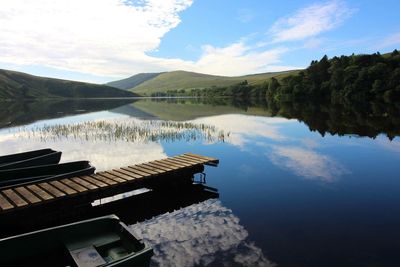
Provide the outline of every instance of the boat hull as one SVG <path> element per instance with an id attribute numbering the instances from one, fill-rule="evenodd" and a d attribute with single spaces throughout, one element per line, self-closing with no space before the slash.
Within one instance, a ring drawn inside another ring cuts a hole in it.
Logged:
<path id="1" fill-rule="evenodd" d="M 20 168 L 43 165 L 55 164 L 59 163 L 61 158 L 62 152 L 58 151 L 55 151 L 51 149 L 43 149 L 21 153 L 13 154 L 4 156 L 0 156 L 0 170 Z"/>
<path id="2" fill-rule="evenodd" d="M 72 162 L 57 164 L 45 165 L 15 169 L 0 170 L 0 187 L 2 187 L 20 184 L 25 184 L 25 183 L 51 180 L 65 178 L 69 178 L 79 176 L 90 175 L 95 172 L 95 167 L 92 166 L 89 161 L 75 161 L 77 162 Z"/>
<path id="3" fill-rule="evenodd" d="M 135 238 L 126 225 L 119 221 L 118 217 L 111 215 L 80 222 L 50 228 L 16 236 L 3 239 L 0 239 L 0 249 L 2 255 L 0 258 L 0 266 L 18 266 L 22 267 L 27 266 L 41 266 L 79 266 L 74 260 L 72 252 L 78 248 L 91 246 L 106 258 L 109 257 L 106 252 L 112 248 L 117 248 L 124 245 L 124 249 L 130 253 L 114 260 L 112 260 L 100 266 L 130 267 L 135 266 L 149 266 L 150 261 L 153 254 L 152 249 Z"/>

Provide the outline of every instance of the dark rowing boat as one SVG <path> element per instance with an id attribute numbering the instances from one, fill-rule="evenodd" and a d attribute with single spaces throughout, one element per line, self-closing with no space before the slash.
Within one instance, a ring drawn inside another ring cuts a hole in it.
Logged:
<path id="1" fill-rule="evenodd" d="M 61 156 L 62 152 L 53 150 L 48 148 L 47 149 L 43 149 L 26 152 L 1 156 L 0 157 L 0 170 L 21 168 L 33 166 L 44 165 L 55 164 L 59 163 Z"/>
<path id="2" fill-rule="evenodd" d="M 57 164 L 45 165 L 30 167 L 14 169 L 0 170 L 0 187 L 12 185 L 21 184 L 34 181 L 44 181 L 57 179 L 64 178 L 69 178 L 79 176 L 90 175 L 94 173 L 95 169 L 90 163 L 89 161 L 75 161 L 77 162 L 72 162 Z"/>
<path id="3" fill-rule="evenodd" d="M 88 266 L 116 267 L 149 266 L 150 260 L 153 254 L 152 248 L 139 241 L 132 233 L 129 228 L 114 215 L 107 216 L 60 226 L 50 228 L 3 239 L 0 239 L 0 249 L 1 253 L 0 262 L 0 266 L 17 266 L 21 267 L 30 266 L 54 267 L 77 266 L 79 267 Z"/>

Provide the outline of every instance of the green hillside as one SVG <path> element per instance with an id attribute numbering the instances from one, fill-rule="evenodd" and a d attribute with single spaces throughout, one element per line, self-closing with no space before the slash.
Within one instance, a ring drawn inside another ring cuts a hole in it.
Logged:
<path id="1" fill-rule="evenodd" d="M 106 85 L 114 87 L 119 89 L 128 90 L 135 87 L 148 80 L 152 79 L 163 73 L 139 73 L 128 78 L 111 82 L 107 83 Z"/>
<path id="2" fill-rule="evenodd" d="M 92 84 L 87 83 L 56 79 L 40 77 L 18 72 L 0 69 L 0 99 L 25 99 L 48 98 L 97 98 L 130 97 L 137 96 L 134 93 L 114 88 L 109 86 Z"/>
<path id="3" fill-rule="evenodd" d="M 194 89 L 217 87 L 223 87 L 233 85 L 243 81 L 247 80 L 249 84 L 257 84 L 262 83 L 272 77 L 283 77 L 289 74 L 297 73 L 299 71 L 294 71 L 276 72 L 257 74 L 242 76 L 231 77 L 210 75 L 198 73 L 182 71 L 177 71 L 161 73 L 153 78 L 149 79 L 130 89 L 133 92 L 143 95 L 149 95 L 155 92 L 165 92 L 169 90 Z"/>

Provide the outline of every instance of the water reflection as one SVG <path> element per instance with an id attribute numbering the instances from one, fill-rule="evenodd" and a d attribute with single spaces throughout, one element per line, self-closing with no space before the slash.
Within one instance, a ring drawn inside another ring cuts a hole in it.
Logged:
<path id="1" fill-rule="evenodd" d="M 191 120 L 201 117 L 206 117 L 224 114 L 237 114 L 254 115 L 268 117 L 284 117 L 288 119 L 296 119 L 308 125 L 310 130 L 318 132 L 323 136 L 327 134 L 343 136 L 353 134 L 359 136 L 366 136 L 375 138 L 380 134 L 386 134 L 390 140 L 400 135 L 400 106 L 396 103 L 366 102 L 368 103 L 326 103 L 306 101 L 307 102 L 285 102 L 279 103 L 267 102 L 262 99 L 255 99 L 241 100 L 229 98 L 225 99 L 150 99 L 142 100 L 132 103 L 131 106 L 163 119 L 170 120 Z"/>
<path id="2" fill-rule="evenodd" d="M 0 128 L 21 125 L 44 119 L 57 118 L 69 115 L 104 110 L 109 110 L 113 112 L 143 119 L 157 119 L 177 121 L 185 121 L 205 117 L 227 114 L 236 114 L 253 115 L 267 117 L 283 117 L 289 119 L 296 119 L 307 124 L 312 131 L 318 132 L 323 136 L 328 133 L 332 135 L 349 135 L 366 136 L 375 138 L 380 134 L 385 134 L 391 139 L 400 134 L 400 106 L 396 103 L 382 103 L 378 102 L 362 103 L 335 103 L 303 102 L 285 102 L 279 103 L 267 102 L 262 99 L 255 99 L 241 100 L 229 98 L 217 98 L 213 99 L 125 99 L 108 100 L 104 99 L 94 100 L 68 100 L 29 102 L 3 102 L 0 106 Z"/>
<path id="3" fill-rule="evenodd" d="M 345 105 L 324 105 L 320 103 L 279 103 L 246 103 L 229 100 L 204 101 L 184 99 L 180 100 L 142 100 L 111 110 L 38 122 L 24 127 L 26 131 L 46 125 L 67 125 L 102 122 L 129 123 L 134 120 L 143 125 L 159 119 L 193 125 L 207 125 L 215 129 L 216 137 L 221 130 L 225 133 L 224 140 L 190 139 L 140 139 L 134 142 L 121 138 L 75 138 L 71 136 L 54 139 L 27 138 L 27 132 L 18 136 L 16 126 L 0 129 L 0 154 L 49 147 L 64 151 L 63 161 L 89 159 L 101 170 L 109 169 L 187 152 L 215 156 L 221 160 L 220 167 L 207 170 L 207 182 L 221 190 L 221 202 L 198 198 L 191 190 L 185 195 L 169 192 L 150 199 L 145 197 L 140 201 L 127 198 L 108 204 L 109 208 L 97 207 L 96 212 L 83 215 L 115 213 L 128 223 L 135 223 L 144 219 L 148 221 L 134 225 L 139 234 L 141 225 L 150 229 L 141 234 L 151 242 L 160 242 L 154 264 L 176 266 L 177 262 L 190 265 L 234 266 L 239 265 L 251 266 L 266 265 L 276 262 L 281 266 L 398 266 L 400 207 L 399 170 L 400 146 L 396 136 L 400 136 L 399 106 L 368 103 L 365 108 Z M 171 132 L 198 131 L 197 129 L 177 129 L 171 127 Z M 10 111 L 7 116 L 13 112 L 30 116 L 29 111 Z M 116 128 L 111 128 L 111 137 Z M 10 225 L 16 225 L 15 219 Z"/>
<path id="4" fill-rule="evenodd" d="M 156 142 L 140 143 L 134 143 L 118 140 L 114 142 L 99 140 L 95 142 L 90 140 L 65 139 L 51 140 L 32 139 L 20 137 L 18 138 L 12 133 L 9 133 L 0 135 L 1 154 L 10 154 L 25 151 L 34 150 L 39 148 L 48 147 L 62 151 L 62 162 L 78 160 L 90 160 L 95 167 L 97 171 L 101 171 L 159 159 L 167 157 L 166 153 L 162 145 Z"/>
<path id="5" fill-rule="evenodd" d="M 88 121 L 77 123 L 67 124 L 41 125 L 25 128 L 26 127 L 18 128 L 14 131 L 16 137 L 31 139 L 39 139 L 44 142 L 51 140 L 56 141 L 66 139 L 71 139 L 81 141 L 100 141 L 113 142 L 117 141 L 136 142 L 143 143 L 159 141 L 166 141 L 170 142 L 182 140 L 188 141 L 205 140 L 208 142 L 223 141 L 225 137 L 225 133 L 219 130 L 214 126 L 203 124 L 187 122 L 180 122 L 153 120 L 144 121 L 131 118 L 122 119 Z"/>
<path id="6" fill-rule="evenodd" d="M 318 180 L 324 182 L 332 182 L 336 180 L 341 176 L 350 172 L 340 163 L 328 156 L 305 148 L 292 146 L 272 146 L 272 151 L 265 155 L 270 159 L 272 163 L 282 168 L 290 170 L 297 175 L 313 180 Z"/>
<path id="7" fill-rule="evenodd" d="M 234 114 L 227 115 L 222 115 L 202 118 L 194 120 L 192 122 L 213 125 L 221 129 L 220 131 L 229 133 L 229 136 L 227 136 L 226 141 L 239 147 L 245 147 L 245 144 L 252 143 L 254 138 L 267 138 L 276 141 L 282 141 L 287 140 L 287 136 L 281 133 L 279 129 L 284 124 L 290 123 L 292 121 L 282 118 L 270 118 L 266 117 L 238 115 Z"/>
<path id="8" fill-rule="evenodd" d="M 164 214 L 143 222 L 130 226 L 135 234 L 146 242 L 152 245 L 155 254 L 152 259 L 153 266 L 203 266 L 207 265 L 230 266 L 276 266 L 264 256 L 263 251 L 252 242 L 248 240 L 248 233 L 244 227 L 240 224 L 239 218 L 235 216 L 231 210 L 223 206 L 219 200 L 215 199 L 211 199 L 201 203 L 192 205 L 173 212 Z"/>
<path id="9" fill-rule="evenodd" d="M 194 120 L 194 122 L 210 125 L 214 125 L 230 133 L 223 141 L 238 147 L 242 150 L 265 155 L 273 164 L 283 169 L 291 172 L 306 179 L 327 182 L 333 182 L 349 172 L 345 166 L 331 156 L 325 155 L 323 152 L 317 151 L 320 137 L 310 138 L 297 137 L 284 131 L 287 127 L 299 124 L 295 121 L 277 117 L 271 118 L 252 116 L 236 115 L 230 114 L 203 118 Z M 296 130 L 301 133 L 301 128 Z"/>
<path id="10" fill-rule="evenodd" d="M 16 126 L 31 123 L 39 120 L 64 117 L 70 115 L 87 113 L 105 110 L 114 109 L 120 106 L 129 104 L 134 100 L 130 99 L 116 99 L 112 100 L 108 99 L 99 99 L 85 100 L 63 100 L 29 101 L 19 101 L 1 102 L 0 109 L 0 129 L 3 128 Z"/>

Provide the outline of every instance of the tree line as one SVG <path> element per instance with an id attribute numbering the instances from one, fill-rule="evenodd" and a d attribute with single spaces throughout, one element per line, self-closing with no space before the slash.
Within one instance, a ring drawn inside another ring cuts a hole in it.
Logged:
<path id="1" fill-rule="evenodd" d="M 181 90 L 172 90 L 160 93 L 155 93 L 151 96 L 187 96 L 208 97 L 223 96 L 246 99 L 253 98 L 266 98 L 269 100 L 282 101 L 286 101 L 306 99 L 320 99 L 332 101 L 363 101 L 376 100 L 388 102 L 395 101 L 400 99 L 400 54 L 396 49 L 392 53 L 381 55 L 380 53 L 376 53 L 369 55 L 357 55 L 334 57 L 330 59 L 325 55 L 321 60 L 315 60 L 311 62 L 310 66 L 294 75 L 289 75 L 279 79 L 273 77 L 261 84 L 250 84 L 245 80 L 237 84 L 225 87 L 215 87 L 199 89 Z"/>

